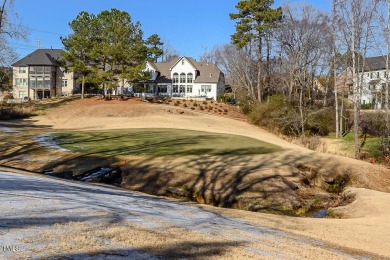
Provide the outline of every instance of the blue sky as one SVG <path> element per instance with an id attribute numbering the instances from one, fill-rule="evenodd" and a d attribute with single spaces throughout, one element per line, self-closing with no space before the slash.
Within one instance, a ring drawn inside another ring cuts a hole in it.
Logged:
<path id="1" fill-rule="evenodd" d="M 59 37 L 70 34 L 68 23 L 74 19 L 81 10 L 96 14 L 103 10 L 114 8 L 128 12 L 135 21 L 140 21 L 146 38 L 152 34 L 156 33 L 182 55 L 197 58 L 204 52 L 204 48 L 211 50 L 214 46 L 230 42 L 230 36 L 235 30 L 235 23 L 229 19 L 229 13 L 236 12 L 235 6 L 239 0 L 199 0 L 195 1 L 177 0 L 65 0 L 61 1 L 55 0 L 15 0 L 15 8 L 24 24 L 31 29 L 27 41 L 18 41 L 10 40 L 13 47 L 20 58 L 35 50 L 38 40 L 41 48 L 63 48 Z M 321 9 L 328 9 L 330 0 L 304 1 Z M 275 1 L 275 6 L 280 6 L 283 0 Z M 291 0 L 290 3 L 303 2 Z"/>

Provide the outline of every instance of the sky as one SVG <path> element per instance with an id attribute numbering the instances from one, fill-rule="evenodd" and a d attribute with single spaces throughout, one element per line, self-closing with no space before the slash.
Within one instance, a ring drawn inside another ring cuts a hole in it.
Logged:
<path id="1" fill-rule="evenodd" d="M 163 42 L 167 43 L 182 56 L 188 56 L 198 59 L 205 50 L 210 51 L 213 47 L 230 42 L 230 35 L 235 32 L 235 22 L 230 20 L 229 14 L 237 11 L 235 7 L 239 0 L 199 0 L 195 1 L 185 0 L 61 0 L 15 0 L 14 8 L 23 22 L 30 30 L 27 40 L 23 41 L 10 39 L 12 45 L 20 59 L 38 48 L 63 48 L 60 38 L 71 33 L 68 24 L 82 11 L 97 14 L 102 11 L 114 8 L 128 12 L 133 20 L 141 23 L 145 39 L 152 34 L 158 34 Z M 328 9 L 330 0 L 313 0 L 304 2 L 321 9 Z M 280 6 L 285 0 L 275 0 L 274 7 Z M 303 1 L 289 0 L 291 4 Z"/>

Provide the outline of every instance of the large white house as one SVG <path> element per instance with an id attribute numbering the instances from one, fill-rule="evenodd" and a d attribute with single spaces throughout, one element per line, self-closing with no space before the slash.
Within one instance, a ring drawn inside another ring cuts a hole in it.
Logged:
<path id="1" fill-rule="evenodd" d="M 361 101 L 363 105 L 369 103 L 372 109 L 382 109 L 385 99 L 384 95 L 385 91 L 386 83 L 388 80 L 388 76 L 386 70 L 386 56 L 378 56 L 376 57 L 372 57 L 366 58 L 365 63 L 365 67 L 363 71 L 359 73 L 360 77 L 363 72 L 362 93 L 362 97 Z"/>
<path id="2" fill-rule="evenodd" d="M 146 70 L 150 72 L 151 76 L 150 80 L 143 82 L 144 87 L 142 91 L 145 91 L 145 95 L 152 96 L 192 97 L 204 97 L 216 100 L 218 95 L 223 94 L 225 86 L 224 74 L 219 70 L 215 64 L 208 62 L 198 62 L 189 57 L 179 57 L 170 62 L 147 62 L 146 66 Z"/>

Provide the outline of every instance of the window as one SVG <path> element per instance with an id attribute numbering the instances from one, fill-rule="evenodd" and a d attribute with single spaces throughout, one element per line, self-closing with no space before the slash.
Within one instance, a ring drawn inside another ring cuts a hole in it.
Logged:
<path id="1" fill-rule="evenodd" d="M 29 67 L 30 74 L 31 73 L 35 74 L 35 68 L 36 67 L 33 66 Z"/>
<path id="2" fill-rule="evenodd" d="M 173 93 L 179 93 L 178 89 L 178 85 L 173 85 Z"/>
<path id="3" fill-rule="evenodd" d="M 193 81 L 193 74 L 192 73 L 188 73 L 187 76 L 187 83 L 192 83 Z"/>
<path id="4" fill-rule="evenodd" d="M 19 67 L 19 73 L 26 73 L 27 71 L 27 67 Z"/>
<path id="5" fill-rule="evenodd" d="M 31 88 L 35 88 L 36 86 L 36 78 L 34 77 L 30 77 L 30 86 Z"/>
<path id="6" fill-rule="evenodd" d="M 370 76 L 371 80 L 373 77 L 373 73 L 371 71 Z"/>
<path id="7" fill-rule="evenodd" d="M 68 85 L 68 80 L 67 79 L 63 79 L 62 82 L 62 87 L 67 87 Z"/>
<path id="8" fill-rule="evenodd" d="M 183 66 L 184 64 L 184 60 L 183 58 L 181 63 L 182 63 Z"/>
<path id="9" fill-rule="evenodd" d="M 26 91 L 19 91 L 19 98 L 24 98 L 26 95 L 27 97 L 26 92 Z"/>
<path id="10" fill-rule="evenodd" d="M 43 74 L 44 72 L 44 67 L 40 66 L 36 67 L 36 73 L 39 74 Z"/>
<path id="11" fill-rule="evenodd" d="M 167 93 L 167 85 L 159 85 L 158 88 L 158 92 L 161 93 Z"/>
<path id="12" fill-rule="evenodd" d="M 187 93 L 192 93 L 192 85 L 188 85 L 187 88 Z"/>
<path id="13" fill-rule="evenodd" d="M 186 81 L 186 77 L 185 73 L 181 73 L 180 76 L 180 83 L 185 83 Z"/>
<path id="14" fill-rule="evenodd" d="M 388 78 L 387 73 L 387 71 L 384 71 L 384 78 Z"/>
<path id="15" fill-rule="evenodd" d="M 43 77 L 37 77 L 36 80 L 37 78 L 36 87 L 39 88 L 43 88 Z"/>
<path id="16" fill-rule="evenodd" d="M 211 85 L 201 85 L 201 90 L 203 93 L 210 92 L 211 92 Z"/>
<path id="17" fill-rule="evenodd" d="M 178 73 L 174 73 L 173 76 L 173 83 L 178 83 Z"/>
<path id="18" fill-rule="evenodd" d="M 44 88 L 50 88 L 51 82 L 50 81 L 50 77 L 45 77 L 44 80 Z"/>
<path id="19" fill-rule="evenodd" d="M 180 93 L 185 93 L 185 85 L 180 85 Z"/>
<path id="20" fill-rule="evenodd" d="M 23 86 L 21 87 L 27 86 L 27 78 L 16 78 L 16 86 L 20 86 L 18 87 Z"/>
<path id="21" fill-rule="evenodd" d="M 47 66 L 43 69 L 45 70 L 45 74 L 50 74 L 51 72 L 51 67 L 47 67 Z"/>
<path id="22" fill-rule="evenodd" d="M 380 72 L 377 72 L 377 77 L 379 80 L 380 76 Z"/>

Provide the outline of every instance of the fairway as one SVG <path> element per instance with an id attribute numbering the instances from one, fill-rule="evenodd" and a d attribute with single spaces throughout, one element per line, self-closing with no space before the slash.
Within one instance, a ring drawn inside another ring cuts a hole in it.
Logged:
<path id="1" fill-rule="evenodd" d="M 59 145 L 74 152 L 89 154 L 124 155 L 149 155 L 153 156 L 180 155 L 247 155 L 271 153 L 282 150 L 278 146 L 255 139 L 243 136 L 236 135 L 177 129 L 151 129 L 144 128 L 140 129 L 131 129 L 79 132 L 62 132 L 52 134 L 55 142 Z"/>

